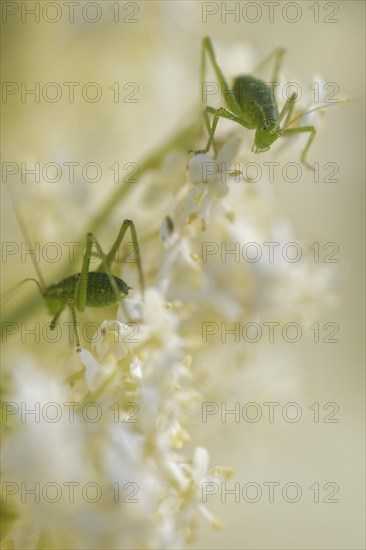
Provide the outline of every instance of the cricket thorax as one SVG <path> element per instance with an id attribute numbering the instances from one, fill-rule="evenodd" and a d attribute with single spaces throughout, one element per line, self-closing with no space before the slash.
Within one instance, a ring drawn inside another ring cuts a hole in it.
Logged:
<path id="1" fill-rule="evenodd" d="M 233 89 L 235 97 L 242 111 L 243 118 L 251 128 L 256 128 L 261 127 L 267 121 L 278 120 L 278 109 L 271 90 L 267 84 L 261 80 L 251 76 L 240 76 L 235 79 Z"/>

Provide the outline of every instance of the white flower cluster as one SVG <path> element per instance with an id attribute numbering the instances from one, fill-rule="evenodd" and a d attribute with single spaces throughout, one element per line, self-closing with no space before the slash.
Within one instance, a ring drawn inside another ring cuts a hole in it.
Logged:
<path id="1" fill-rule="evenodd" d="M 188 180 L 170 204 L 164 202 L 165 218 L 160 227 L 160 242 L 153 243 L 158 252 L 144 256 L 144 269 L 148 276 L 148 285 L 142 300 L 125 300 L 115 320 L 106 321 L 101 325 L 90 351 L 83 349 L 79 356 L 84 368 L 66 378 L 47 373 L 33 360 L 24 357 L 14 365 L 12 390 L 7 393 L 9 420 L 4 448 L 3 468 L 7 484 L 4 488 L 10 528 L 4 546 L 22 548 L 169 548 L 185 546 L 195 540 L 199 512 L 217 529 L 221 523 L 205 505 L 202 498 L 202 486 L 206 482 L 223 480 L 233 475 L 228 466 L 209 468 L 209 440 L 202 443 L 201 402 L 226 396 L 239 383 L 248 359 L 246 342 L 227 346 L 218 338 L 207 343 L 203 337 L 203 323 L 244 323 L 269 319 L 284 320 L 309 316 L 328 293 L 328 272 L 320 267 L 316 274 L 306 257 L 296 264 L 282 260 L 252 262 L 244 259 L 241 249 L 246 243 L 289 242 L 294 240 L 289 225 L 278 217 L 261 187 L 245 181 L 232 164 L 239 156 L 239 141 L 226 143 L 215 159 L 203 154 L 192 156 L 187 167 Z M 28 411 L 21 417 L 12 413 L 25 402 Z M 155 218 L 161 214 L 159 204 Z"/>

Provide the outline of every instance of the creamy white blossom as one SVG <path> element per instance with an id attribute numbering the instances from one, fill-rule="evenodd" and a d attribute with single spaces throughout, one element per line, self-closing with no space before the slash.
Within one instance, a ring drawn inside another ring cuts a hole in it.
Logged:
<path id="1" fill-rule="evenodd" d="M 60 342 L 58 346 L 30 345 L 22 356 L 15 353 L 10 357 L 11 369 L 7 369 L 5 393 L 8 404 L 3 456 L 6 498 L 10 521 L 3 548 L 133 548 L 162 549 L 181 548 L 196 541 L 201 520 L 218 529 L 224 527 L 203 499 L 204 484 L 218 483 L 231 477 L 230 464 L 217 464 L 202 422 L 202 402 L 221 401 L 242 390 L 244 380 L 259 380 L 264 393 L 269 392 L 281 370 L 253 372 L 251 356 L 256 354 L 242 341 L 233 346 L 224 346 L 215 328 L 272 319 L 283 323 L 292 318 L 311 320 L 324 303 L 333 302 L 329 271 L 322 265 L 315 270 L 308 254 L 294 263 L 277 254 L 273 261 L 263 243 L 275 241 L 278 251 L 296 238 L 290 224 L 277 213 L 268 181 L 261 186 L 244 177 L 240 168 L 249 156 L 241 141 L 230 137 L 219 149 L 215 159 L 208 153 L 188 156 L 186 145 L 178 143 L 159 163 L 154 162 L 142 183 L 135 187 L 124 204 L 139 229 L 143 268 L 147 283 L 144 293 L 135 288 L 119 306 L 115 316 L 101 322 L 91 342 L 78 354 Z M 81 204 L 89 198 L 89 192 L 73 195 L 72 206 L 62 200 L 63 192 L 55 190 L 55 196 L 60 205 L 56 225 L 46 212 L 41 227 L 45 234 L 71 224 Z M 243 254 L 248 242 L 260 247 L 261 257 L 254 261 Z M 136 277 L 133 265 L 123 265 L 122 277 Z M 39 491 L 39 502 L 22 494 L 23 488 Z M 29 413 L 24 422 L 20 416 L 22 403 L 36 414 Z M 204 330 L 207 324 L 213 329 L 209 342 Z M 120 211 L 111 220 L 120 224 Z M 295 388 L 297 382 L 294 376 L 289 383 Z M 89 200 L 98 205 L 98 196 Z"/>

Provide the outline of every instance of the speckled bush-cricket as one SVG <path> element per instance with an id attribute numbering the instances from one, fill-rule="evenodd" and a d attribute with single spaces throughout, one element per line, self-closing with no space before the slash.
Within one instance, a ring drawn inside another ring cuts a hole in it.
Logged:
<path id="1" fill-rule="evenodd" d="M 220 88 L 225 93 L 225 101 L 227 108 L 221 107 L 217 109 L 207 105 L 204 111 L 204 121 L 209 135 L 207 143 L 205 148 L 194 153 L 207 153 L 212 145 L 216 155 L 217 153 L 214 137 L 219 118 L 224 118 L 235 122 L 248 129 L 256 129 L 252 151 L 256 153 L 268 151 L 270 147 L 279 137 L 292 135 L 298 133 L 308 133 L 309 137 L 300 157 L 301 162 L 307 167 L 312 168 L 305 159 L 316 134 L 314 126 L 307 125 L 290 128 L 288 127 L 308 113 L 325 107 L 323 106 L 312 109 L 289 121 L 297 100 L 297 93 L 293 92 L 287 100 L 280 113 L 277 105 L 275 89 L 278 82 L 278 77 L 285 50 L 279 47 L 259 65 L 256 70 L 260 69 L 272 59 L 274 59 L 274 65 L 272 79 L 269 84 L 251 75 L 242 75 L 235 78 L 232 90 L 228 85 L 217 62 L 211 39 L 205 36 L 202 45 L 201 78 L 202 86 L 205 81 L 206 65 L 206 55 L 210 60 Z M 209 115 L 213 115 L 212 124 Z"/>
<path id="2" fill-rule="evenodd" d="M 124 281 L 111 273 L 111 266 L 115 259 L 120 245 L 128 229 L 130 230 L 131 237 L 138 268 L 139 284 L 143 295 L 144 289 L 144 278 L 142 269 L 140 252 L 135 225 L 131 220 L 125 219 L 122 224 L 116 239 L 108 253 L 104 253 L 95 236 L 91 233 L 87 234 L 86 250 L 83 258 L 81 271 L 53 284 L 47 287 L 40 270 L 32 254 L 32 260 L 38 279 L 32 278 L 27 278 L 17 285 L 30 281 L 35 282 L 44 300 L 48 310 L 52 317 L 49 329 L 54 330 L 61 314 L 67 306 L 71 312 L 73 329 L 77 350 L 81 351 L 76 316 L 76 311 L 83 312 L 86 307 L 97 308 L 104 307 L 118 303 L 122 298 L 126 297 L 131 287 Z M 28 248 L 30 249 L 30 239 L 24 222 L 14 201 L 14 197 L 10 194 L 17 220 Z M 89 271 L 91 259 L 93 255 L 93 244 L 96 248 L 101 262 L 96 271 Z"/>

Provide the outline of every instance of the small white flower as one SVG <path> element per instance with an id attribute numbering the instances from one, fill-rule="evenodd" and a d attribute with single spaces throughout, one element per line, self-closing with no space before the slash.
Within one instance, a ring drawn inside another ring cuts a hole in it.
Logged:
<path id="1" fill-rule="evenodd" d="M 97 331 L 93 338 L 91 347 L 92 353 L 83 348 L 80 353 L 80 358 L 86 370 L 85 374 L 87 386 L 91 391 L 96 390 L 105 379 L 110 376 L 115 368 L 118 361 L 128 355 L 128 349 L 124 342 L 126 334 L 130 327 L 115 320 L 111 321 L 104 321 Z"/>
<path id="2" fill-rule="evenodd" d="M 216 482 L 231 476 L 231 471 L 224 468 L 219 468 L 209 471 L 209 453 L 204 447 L 197 447 L 191 461 L 179 464 L 172 462 L 167 464 L 170 474 L 175 479 L 174 488 L 171 493 L 167 495 L 159 508 L 159 515 L 166 523 L 174 514 L 175 518 L 184 517 L 184 521 L 193 529 L 195 528 L 196 513 L 197 509 L 208 520 L 212 527 L 218 529 L 222 529 L 222 524 L 207 508 L 203 503 L 203 498 L 204 484 Z"/>
<path id="3" fill-rule="evenodd" d="M 189 179 L 194 187 L 188 194 L 184 209 L 183 218 L 189 222 L 200 216 L 204 223 L 204 228 L 209 222 L 211 209 L 213 205 L 217 200 L 221 201 L 224 209 L 229 210 L 223 199 L 229 192 L 229 187 L 228 183 L 233 180 L 237 181 L 240 176 L 240 172 L 234 169 L 232 166 L 239 150 L 240 143 L 240 139 L 236 139 L 223 146 L 215 159 L 211 158 L 208 154 L 197 154 L 189 160 L 187 169 Z"/>

